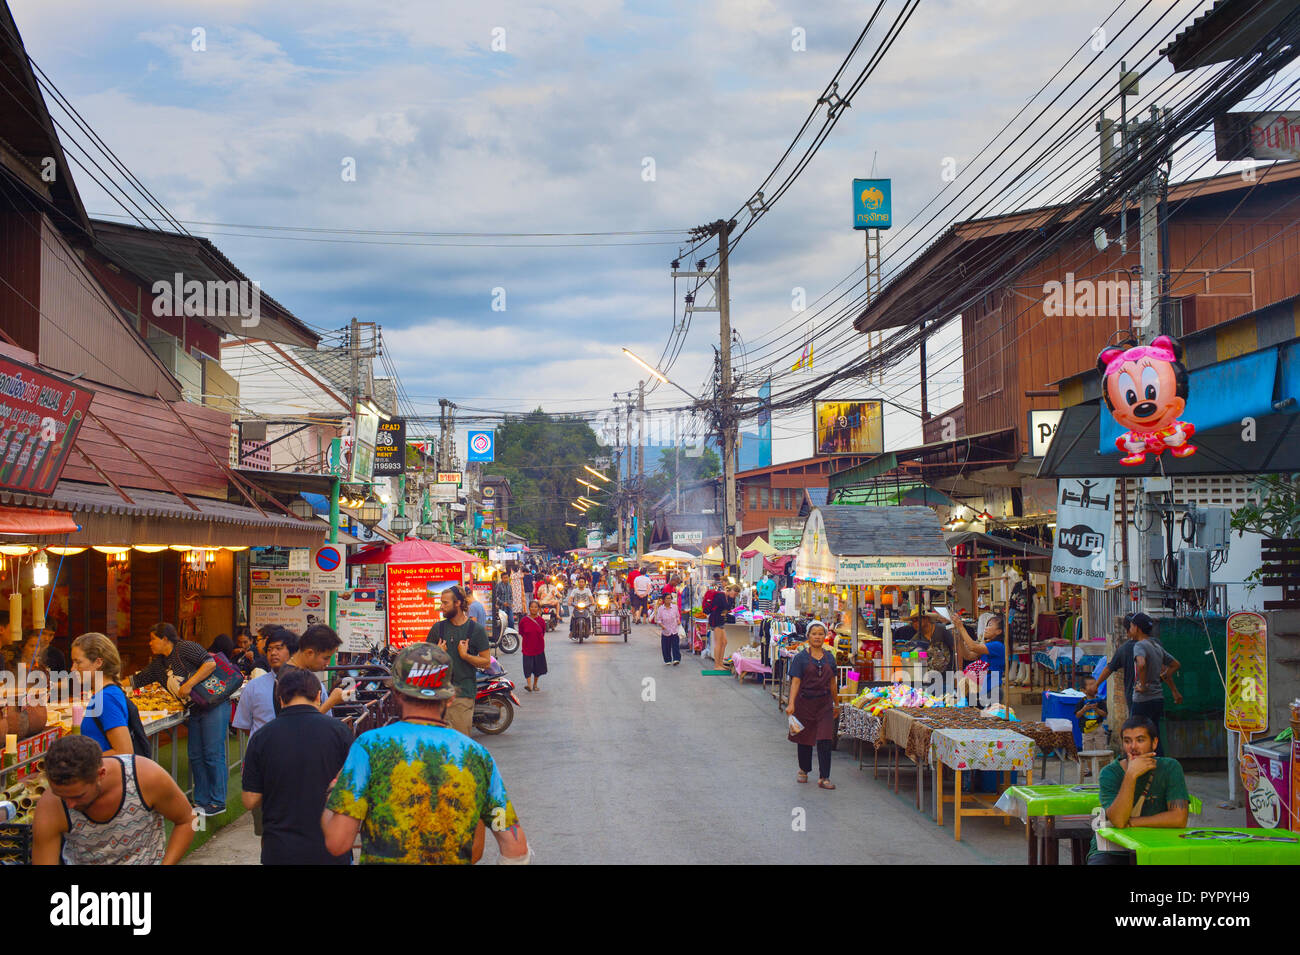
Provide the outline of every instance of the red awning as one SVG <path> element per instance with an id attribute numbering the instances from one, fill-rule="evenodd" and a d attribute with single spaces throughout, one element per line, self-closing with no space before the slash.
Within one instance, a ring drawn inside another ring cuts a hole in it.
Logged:
<path id="1" fill-rule="evenodd" d="M 408 539 L 395 544 L 372 545 L 347 558 L 349 565 L 425 562 L 460 563 L 477 563 L 481 559 L 447 544 L 414 539 Z"/>
<path id="2" fill-rule="evenodd" d="M 80 528 L 68 512 L 43 509 L 35 509 L 8 507 L 0 507 L 0 533 L 22 535 L 49 535 L 74 533 Z"/>

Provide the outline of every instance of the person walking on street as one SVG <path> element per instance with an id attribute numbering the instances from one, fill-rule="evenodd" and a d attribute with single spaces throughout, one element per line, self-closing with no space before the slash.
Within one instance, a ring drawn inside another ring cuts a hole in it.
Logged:
<path id="1" fill-rule="evenodd" d="M 1130 716 L 1145 717 L 1155 726 L 1156 747 L 1154 755 L 1158 758 L 1165 756 L 1160 742 L 1161 724 L 1164 714 L 1164 683 L 1168 682 L 1174 694 L 1176 703 L 1181 703 L 1183 699 L 1171 679 L 1180 667 L 1179 661 L 1166 651 L 1153 634 L 1154 622 L 1148 615 L 1135 615 L 1130 633 L 1136 641 L 1133 650 L 1135 681 Z"/>
<path id="2" fill-rule="evenodd" d="M 104 755 L 98 743 L 85 735 L 71 735 L 55 740 L 45 754 L 44 771 L 49 787 L 38 802 L 34 814 L 32 860 L 34 865 L 177 865 L 194 839 L 194 810 L 176 782 L 156 762 L 133 754 Z M 169 837 L 165 832 L 164 820 L 174 825 Z"/>
<path id="3" fill-rule="evenodd" d="M 492 589 L 493 607 L 493 613 L 503 610 L 507 613 L 508 626 L 514 627 L 514 620 L 512 606 L 512 598 L 510 582 L 506 571 L 501 571 L 494 581 Z"/>
<path id="4" fill-rule="evenodd" d="M 189 704 L 187 727 L 187 752 L 194 785 L 194 801 L 202 813 L 218 816 L 226 810 L 228 773 L 226 744 L 232 705 L 228 699 L 210 707 Z M 216 665 L 210 654 L 197 643 L 180 639 L 174 627 L 161 621 L 151 628 L 149 646 L 154 656 L 150 663 L 131 677 L 132 687 L 137 689 L 155 682 L 162 684 L 182 703 L 190 704 L 190 691 L 215 671 Z"/>
<path id="5" fill-rule="evenodd" d="M 661 648 L 664 665 L 680 665 L 679 629 L 681 618 L 674 595 L 670 593 L 663 593 L 651 621 L 659 626 L 661 633 Z"/>
<path id="6" fill-rule="evenodd" d="M 281 708 L 278 716 L 250 738 L 243 763 L 241 801 L 246 810 L 261 809 L 262 819 L 261 864 L 266 865 L 350 865 L 352 853 L 332 854 L 327 851 L 320 821 L 330 787 L 342 768 L 352 742 L 351 734 L 341 721 L 319 712 L 315 703 L 323 690 L 312 672 L 295 668 L 274 684 Z"/>
<path id="7" fill-rule="evenodd" d="M 806 783 L 812 767 L 812 752 L 815 745 L 817 751 L 820 789 L 836 789 L 830 778 L 831 752 L 839 706 L 837 673 L 834 655 L 824 646 L 828 628 L 820 621 L 813 621 L 807 628 L 808 647 L 795 655 L 788 666 L 791 679 L 790 697 L 786 712 L 802 726 L 798 729 L 791 723 L 789 739 L 797 744 L 798 772 L 796 778 L 799 783 Z"/>
<path id="8" fill-rule="evenodd" d="M 476 690 L 477 670 L 487 668 L 491 663 L 490 645 L 485 629 L 468 617 L 468 601 L 464 590 L 458 585 L 442 592 L 440 599 L 443 619 L 435 623 L 426 637 L 426 642 L 442 647 L 450 656 L 452 669 L 450 679 L 458 695 L 446 705 L 447 721 L 451 727 L 468 736 L 471 731 Z"/>
<path id="9" fill-rule="evenodd" d="M 725 661 L 725 653 L 727 642 L 725 635 L 725 625 L 728 616 L 735 606 L 735 600 L 729 588 L 720 588 L 714 591 L 708 610 L 709 618 L 708 622 L 713 631 L 713 651 L 716 668 L 723 668 Z"/>
<path id="10" fill-rule="evenodd" d="M 488 828 L 498 844 L 501 864 L 528 864 L 533 855 L 490 752 L 448 726 L 446 709 L 459 693 L 452 685 L 454 660 L 439 646 L 419 642 L 401 649 L 392 666 L 392 684 L 402 710 L 401 721 L 361 734 L 352 745 L 320 820 L 328 852 L 335 855 L 350 851 L 359 834 L 361 838 L 361 864 L 474 864 L 481 857 Z"/>
<path id="11" fill-rule="evenodd" d="M 633 584 L 634 599 L 633 606 L 636 622 L 641 623 L 648 623 L 649 607 L 649 600 L 652 589 L 652 582 L 648 574 L 639 573 Z"/>
<path id="12" fill-rule="evenodd" d="M 530 692 L 539 692 L 538 678 L 547 673 L 547 664 L 545 654 L 545 633 L 546 629 L 540 602 L 534 598 L 529 605 L 529 614 L 520 620 L 521 647 L 523 662 L 523 670 L 526 682 L 525 689 Z"/>

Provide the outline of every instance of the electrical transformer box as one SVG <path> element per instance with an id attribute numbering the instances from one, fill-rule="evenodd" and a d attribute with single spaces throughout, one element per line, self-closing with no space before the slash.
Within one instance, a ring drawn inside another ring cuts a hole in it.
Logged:
<path id="1" fill-rule="evenodd" d="M 1195 547 L 1184 547 L 1176 553 L 1177 577 L 1177 589 L 1202 591 L 1210 589 L 1209 553 L 1205 548 Z"/>
<path id="2" fill-rule="evenodd" d="M 1195 546 L 1205 548 L 1210 551 L 1221 551 L 1228 548 L 1231 529 L 1231 509 L 1224 507 L 1197 508 L 1194 538 Z"/>

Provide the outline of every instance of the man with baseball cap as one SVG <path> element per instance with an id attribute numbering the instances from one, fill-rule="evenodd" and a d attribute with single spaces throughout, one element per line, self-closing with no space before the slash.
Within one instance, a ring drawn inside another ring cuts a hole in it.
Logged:
<path id="1" fill-rule="evenodd" d="M 500 849 L 502 864 L 527 864 L 532 854 L 491 755 L 485 748 L 448 725 L 447 705 L 455 696 L 451 658 L 444 648 L 423 641 L 403 647 L 394 661 L 391 681 L 402 711 L 401 721 L 364 733 L 354 742 L 327 802 L 321 822 L 327 848 L 336 855 L 348 851 L 361 834 L 361 864 L 474 864 L 482 855 L 486 828 L 490 828 Z"/>
<path id="2" fill-rule="evenodd" d="M 1182 702 L 1182 696 L 1171 678 L 1181 664 L 1155 639 L 1155 620 L 1145 613 L 1129 613 L 1123 618 L 1128 640 L 1117 649 L 1097 678 L 1099 686 L 1113 673 L 1122 671 L 1124 680 L 1124 695 L 1130 715 L 1145 715 L 1155 724 L 1157 734 L 1164 707 L 1161 682 L 1168 683 L 1176 704 Z M 1163 755 L 1157 735 L 1157 756 Z M 1142 670 L 1139 674 L 1139 657 Z"/>

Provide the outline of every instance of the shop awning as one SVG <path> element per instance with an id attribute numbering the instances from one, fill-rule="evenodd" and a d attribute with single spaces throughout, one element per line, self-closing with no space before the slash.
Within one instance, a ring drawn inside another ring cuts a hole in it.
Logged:
<path id="1" fill-rule="evenodd" d="M 481 559 L 448 544 L 415 539 L 409 539 L 396 543 L 369 546 L 348 558 L 348 565 L 427 562 L 454 563 L 478 563 Z"/>
<path id="2" fill-rule="evenodd" d="M 972 531 L 957 531 L 944 534 L 948 547 L 953 548 L 973 542 L 984 552 L 977 551 L 977 557 L 1051 558 L 1052 554 L 1050 550 L 1031 544 L 999 537 L 985 533 Z"/>
<path id="3" fill-rule="evenodd" d="M 0 507 L 0 534 L 13 535 L 46 535 L 75 533 L 78 528 L 76 521 L 66 512 L 15 507 Z"/>
<path id="4" fill-rule="evenodd" d="M 64 480 L 48 497 L 0 491 L 0 504 L 35 514 L 63 514 L 80 529 L 38 531 L 47 543 L 61 543 L 66 533 L 68 545 L 120 545 L 269 546 L 311 547 L 324 541 L 326 530 L 317 520 L 309 522 L 275 512 L 262 513 L 251 507 L 208 498 L 189 496 L 199 510 L 193 510 L 177 497 L 167 492 L 130 489 L 131 504 L 126 502 L 112 487 Z"/>

